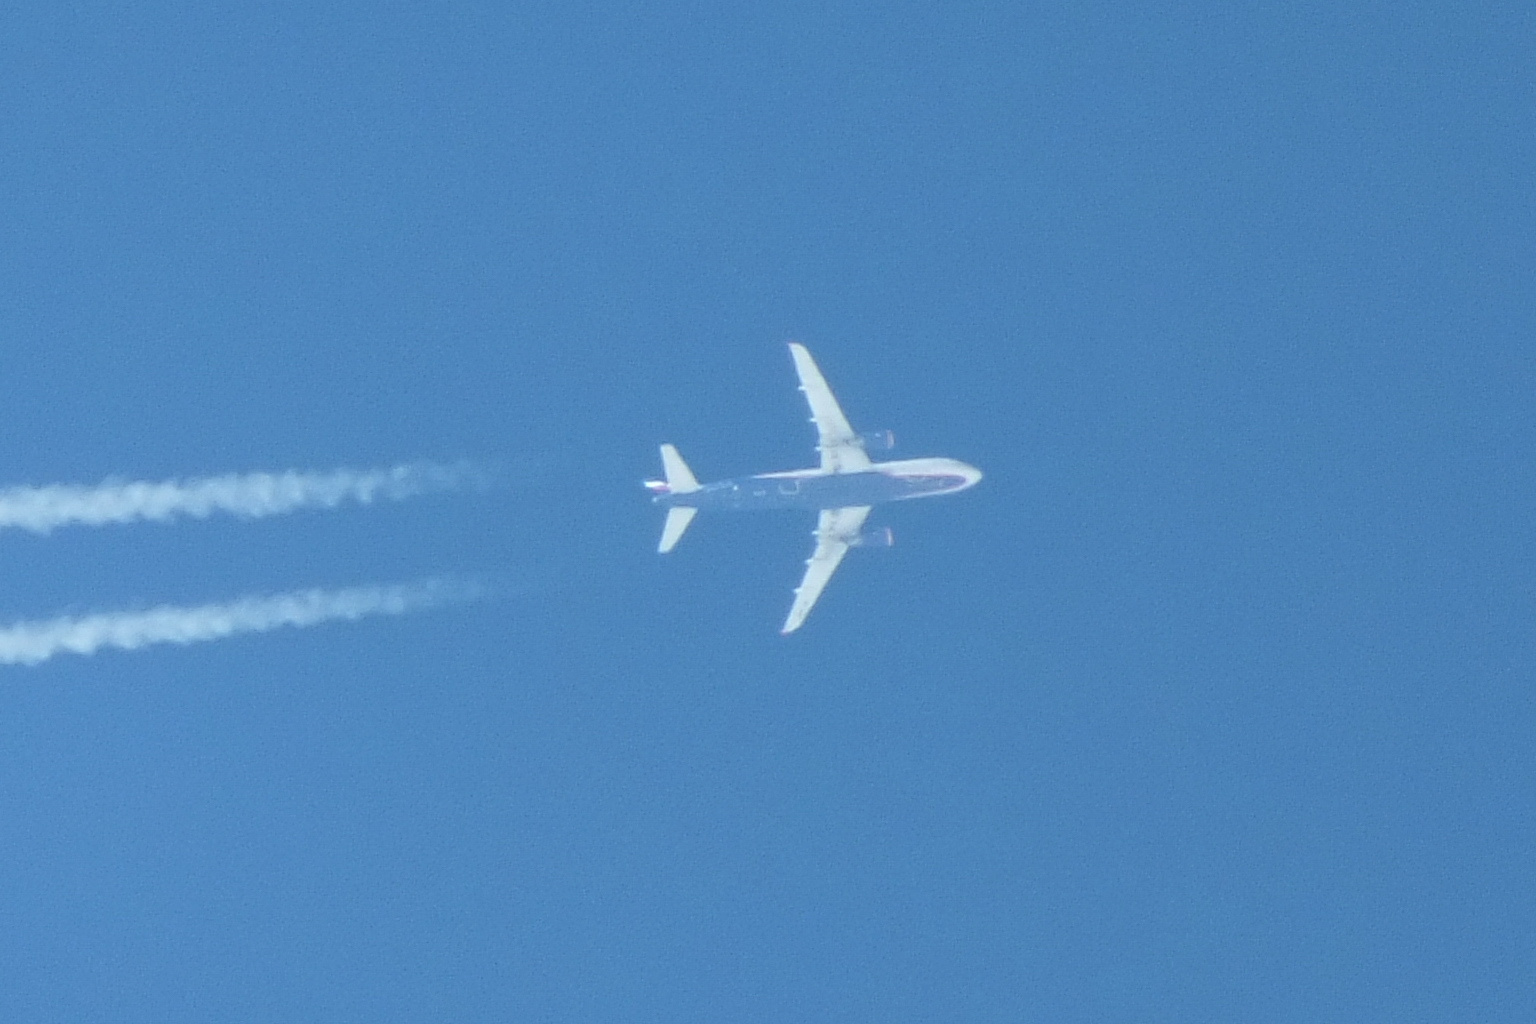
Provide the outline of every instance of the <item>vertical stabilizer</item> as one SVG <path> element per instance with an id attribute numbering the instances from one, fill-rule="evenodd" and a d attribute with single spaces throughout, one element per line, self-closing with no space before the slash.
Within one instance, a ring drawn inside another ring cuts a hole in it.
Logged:
<path id="1" fill-rule="evenodd" d="M 698 511 L 696 508 L 688 506 L 674 506 L 668 510 L 658 551 L 664 553 L 670 552 L 676 545 Z"/>
<path id="2" fill-rule="evenodd" d="M 674 494 L 687 493 L 700 489 L 700 485 L 676 448 L 670 444 L 662 444 L 660 448 L 664 471 L 669 491 Z"/>

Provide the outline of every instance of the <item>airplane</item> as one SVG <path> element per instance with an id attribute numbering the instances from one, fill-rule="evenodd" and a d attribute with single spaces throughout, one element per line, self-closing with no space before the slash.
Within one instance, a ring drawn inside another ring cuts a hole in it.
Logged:
<path id="1" fill-rule="evenodd" d="M 950 458 L 926 458 L 881 462 L 872 461 L 868 452 L 893 449 L 896 439 L 891 431 L 855 433 L 807 348 L 793 341 L 788 346 L 818 434 L 819 467 L 770 473 L 700 484 L 673 444 L 660 445 L 665 480 L 645 480 L 654 503 L 668 508 L 658 552 L 672 552 L 699 510 L 740 511 L 767 509 L 800 509 L 818 512 L 815 547 L 781 633 L 788 634 L 800 628 L 848 550 L 853 547 L 890 548 L 894 538 L 889 526 L 865 531 L 864 524 L 875 504 L 954 493 L 972 487 L 983 478 L 980 469 Z"/>

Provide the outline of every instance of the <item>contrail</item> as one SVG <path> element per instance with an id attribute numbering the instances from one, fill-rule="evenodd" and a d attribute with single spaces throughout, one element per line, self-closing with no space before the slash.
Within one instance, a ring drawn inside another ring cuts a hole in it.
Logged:
<path id="1" fill-rule="evenodd" d="M 452 464 L 412 463 L 386 469 L 237 474 L 160 482 L 130 482 L 110 480 L 96 486 L 56 485 L 0 489 L 0 529 L 16 527 L 43 534 L 69 524 L 98 525 L 146 520 L 168 521 L 181 517 L 201 519 L 220 512 L 244 518 L 262 518 L 306 508 L 333 508 L 349 501 L 366 505 L 381 500 L 399 500 L 427 493 L 457 490 L 485 484 L 486 472 L 468 462 Z"/>
<path id="2" fill-rule="evenodd" d="M 451 602 L 485 597 L 485 586 L 467 581 L 436 579 L 407 584 L 330 590 L 313 589 L 275 595 L 245 597 L 228 603 L 193 606 L 162 606 L 142 611 L 123 611 L 19 622 L 0 628 L 0 665 L 36 665 L 62 653 L 92 654 L 105 647 L 132 651 L 155 644 L 191 644 L 246 633 L 264 632 L 286 626 L 305 627 L 332 621 L 352 621 L 375 615 L 398 615 Z"/>

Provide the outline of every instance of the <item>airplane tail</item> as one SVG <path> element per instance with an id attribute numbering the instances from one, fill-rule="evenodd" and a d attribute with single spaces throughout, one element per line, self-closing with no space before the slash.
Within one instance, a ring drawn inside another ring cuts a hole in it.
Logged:
<path id="1" fill-rule="evenodd" d="M 698 490 L 700 486 L 696 478 L 682 458 L 676 447 L 670 444 L 661 444 L 660 449 L 668 491 L 675 494 L 685 493 Z"/>
<path id="2" fill-rule="evenodd" d="M 676 448 L 669 444 L 662 444 L 660 448 L 666 482 L 657 487 L 655 482 L 648 484 L 653 490 L 674 494 L 686 494 L 700 489 L 699 483 Z M 695 507 L 680 505 L 669 507 L 658 549 L 662 553 L 670 552 L 677 544 L 698 511 Z"/>
<path id="3" fill-rule="evenodd" d="M 668 510 L 661 538 L 658 547 L 659 553 L 668 553 L 675 547 L 698 511 L 694 506 L 674 506 Z"/>

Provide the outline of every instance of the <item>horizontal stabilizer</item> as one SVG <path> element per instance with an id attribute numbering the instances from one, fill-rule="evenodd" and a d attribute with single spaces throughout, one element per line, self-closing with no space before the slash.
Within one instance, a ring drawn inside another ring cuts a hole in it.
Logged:
<path id="1" fill-rule="evenodd" d="M 662 444 L 660 449 L 668 490 L 673 494 L 687 493 L 700 489 L 700 485 L 692 472 L 682 458 L 676 447 L 670 444 Z"/>
<path id="2" fill-rule="evenodd" d="M 686 506 L 674 506 L 668 510 L 658 549 L 659 553 L 667 553 L 673 550 L 697 513 L 697 508 Z"/>

